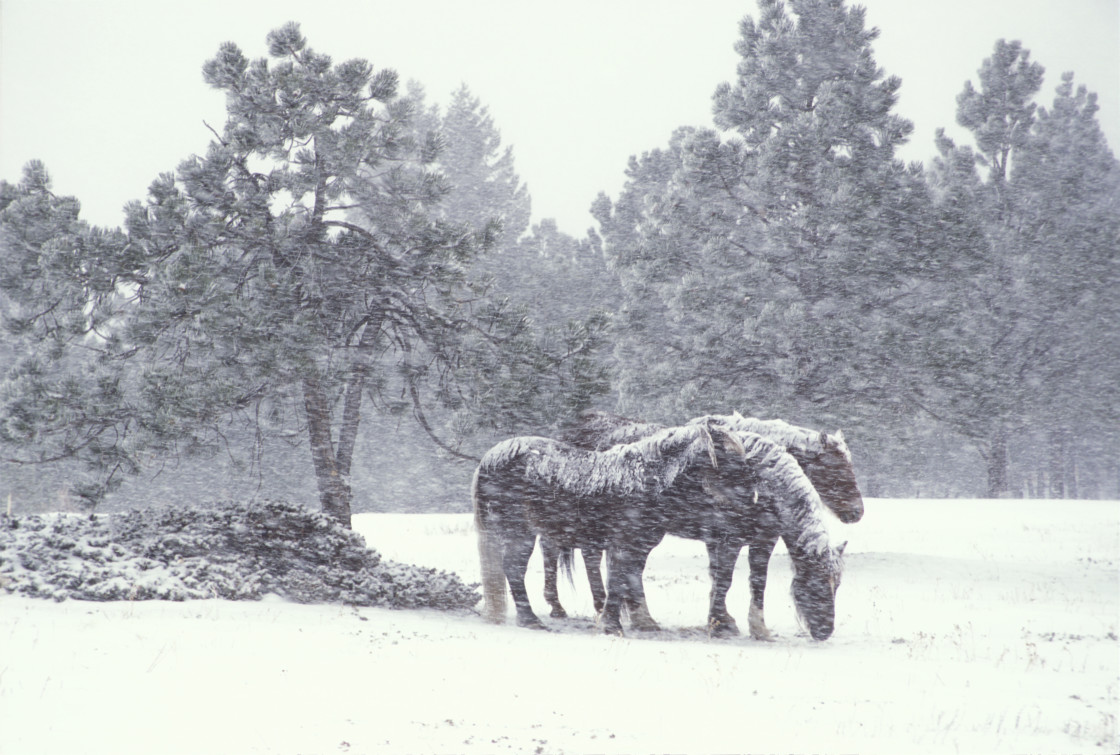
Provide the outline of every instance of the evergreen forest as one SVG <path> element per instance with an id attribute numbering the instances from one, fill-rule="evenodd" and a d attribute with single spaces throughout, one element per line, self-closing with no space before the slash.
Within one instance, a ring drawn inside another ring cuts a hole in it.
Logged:
<path id="1" fill-rule="evenodd" d="M 55 194 L 48 166 L 30 157 L 22 174 L 0 181 L 0 492 L 21 513 L 265 498 L 314 503 L 343 523 L 363 511 L 467 511 L 473 466 L 490 445 L 515 435 L 556 436 L 593 409 L 662 424 L 731 411 L 845 434 L 865 496 L 1120 499 L 1120 166 L 1097 121 L 1097 97 L 1066 72 L 1052 91 L 1043 91 L 1043 66 L 1020 41 L 998 40 L 957 96 L 954 112 L 971 141 L 958 144 L 940 130 L 927 161 L 906 163 L 896 155 L 914 128 L 896 106 L 902 81 L 877 65 L 863 10 L 835 0 L 761 0 L 739 27 L 737 68 L 712 90 L 710 123 L 681 125 L 661 144 L 634 144 L 621 192 L 588 197 L 588 228 L 564 229 L 534 206 L 500 126 L 467 83 L 439 102 L 418 83 L 361 59 L 337 61 L 292 23 L 268 32 L 260 58 L 224 43 L 202 69 L 205 84 L 226 95 L 226 121 L 211 128 L 208 147 L 138 189 L 118 228 L 90 225 L 81 216 L 81 198 Z"/>

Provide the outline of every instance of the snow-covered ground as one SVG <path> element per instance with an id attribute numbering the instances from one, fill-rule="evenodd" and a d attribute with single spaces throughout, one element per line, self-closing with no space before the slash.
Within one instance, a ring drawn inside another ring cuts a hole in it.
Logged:
<path id="1" fill-rule="evenodd" d="M 666 629 L 658 635 L 603 636 L 595 629 L 582 572 L 560 593 L 574 619 L 549 621 L 542 599 L 539 559 L 532 561 L 530 587 L 538 612 L 556 633 L 485 624 L 477 614 L 298 605 L 281 602 L 52 602 L 0 594 L 0 753 L 421 753 L 850 752 L 873 753 L 1117 752 L 1120 708 L 1120 502 L 868 500 L 864 522 L 834 528 L 849 544 L 834 637 L 816 644 L 798 631 L 789 596 L 790 564 L 780 544 L 771 566 L 766 618 L 778 641 L 709 640 L 703 630 L 708 584 L 703 546 L 671 538 L 652 553 L 646 577 L 650 610 Z M 469 582 L 479 579 L 470 515 L 357 515 L 354 526 L 389 559 L 456 571 Z M 747 594 L 745 557 L 729 597 L 729 607 L 745 626 Z"/>

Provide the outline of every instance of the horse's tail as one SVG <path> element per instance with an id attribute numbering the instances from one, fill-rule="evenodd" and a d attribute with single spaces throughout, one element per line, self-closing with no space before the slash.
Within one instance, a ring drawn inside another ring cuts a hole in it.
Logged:
<path id="1" fill-rule="evenodd" d="M 476 469 L 472 482 L 472 498 L 477 532 L 484 605 L 484 618 L 493 623 L 504 623 L 506 612 L 506 584 L 505 575 L 502 567 L 503 553 L 501 536 L 489 526 L 487 502 L 480 497 L 479 488 L 480 469 Z"/>

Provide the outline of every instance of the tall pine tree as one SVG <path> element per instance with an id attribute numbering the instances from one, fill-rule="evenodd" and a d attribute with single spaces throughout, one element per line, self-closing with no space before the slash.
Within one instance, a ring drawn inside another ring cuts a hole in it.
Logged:
<path id="1" fill-rule="evenodd" d="M 623 400 L 637 409 L 646 390 L 668 397 L 684 386 L 680 399 L 671 399 L 677 414 L 729 405 L 816 425 L 875 426 L 911 410 L 895 390 L 896 351 L 907 347 L 891 312 L 910 304 L 928 262 L 916 251 L 927 247 L 921 214 L 927 198 L 919 169 L 905 166 L 893 155 L 913 128 L 893 112 L 900 82 L 877 67 L 870 48 L 878 32 L 865 27 L 863 11 L 838 0 L 760 0 L 758 19 L 744 18 L 736 46 L 740 59 L 735 80 L 718 88 L 714 97 L 715 130 L 681 129 L 668 148 L 631 163 L 630 182 L 613 208 L 601 199 L 598 210 L 606 244 L 627 290 L 626 316 L 637 333 L 619 348 Z"/>
<path id="2" fill-rule="evenodd" d="M 1051 110 L 1038 109 L 1034 97 L 1041 86 L 1044 70 L 1020 43 L 1000 40 L 979 71 L 979 88 L 969 82 L 958 98 L 958 122 L 972 132 L 976 148 L 960 147 L 939 133 L 937 158 L 930 173 L 941 210 L 954 213 L 966 232 L 944 244 L 981 261 L 972 275 L 959 277 L 947 290 L 959 307 L 939 351 L 950 356 L 939 385 L 928 390 L 933 412 L 975 442 L 988 464 L 988 496 L 1008 495 L 1015 490 L 1060 496 L 1077 493 L 1065 480 L 1075 481 L 1072 459 L 1080 456 L 1085 471 L 1115 450 L 1116 350 L 1108 348 L 1114 329 L 1102 325 L 1117 316 L 1110 292 L 1119 280 L 1114 251 L 1120 238 L 1118 166 L 1095 120 L 1095 98 L 1082 87 L 1075 92 L 1071 73 L 1064 76 Z M 1011 478 L 1016 466 L 1021 472 L 1018 482 Z"/>

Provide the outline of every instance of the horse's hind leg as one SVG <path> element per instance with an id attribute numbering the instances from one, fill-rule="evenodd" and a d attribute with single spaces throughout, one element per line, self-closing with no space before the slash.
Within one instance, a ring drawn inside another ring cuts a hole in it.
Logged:
<path id="1" fill-rule="evenodd" d="M 706 541 L 709 558 L 709 570 L 712 583 L 709 611 L 709 632 L 714 636 L 736 636 L 740 633 L 736 622 L 727 610 L 726 597 L 731 586 L 735 565 L 741 549 L 741 544 L 722 541 Z"/>
<path id="2" fill-rule="evenodd" d="M 503 555 L 503 568 L 515 605 L 518 625 L 526 628 L 544 629 L 544 626 L 533 612 L 530 603 L 524 580 L 528 565 L 535 543 L 535 537 L 530 534 L 528 536 L 514 535 L 507 537 Z"/>
<path id="3" fill-rule="evenodd" d="M 544 597 L 551 609 L 550 616 L 554 618 L 566 618 L 567 614 L 560 602 L 558 594 L 557 576 L 559 556 L 559 550 L 549 538 L 542 536 L 539 541 L 541 547 L 542 559 L 544 567 Z"/>
<path id="4" fill-rule="evenodd" d="M 751 601 L 749 617 L 750 634 L 752 638 L 762 640 L 771 640 L 772 636 L 765 624 L 764 615 L 764 594 L 767 580 L 768 566 L 777 538 L 768 541 L 751 543 L 749 547 L 748 558 L 750 569 L 750 581 Z"/>

